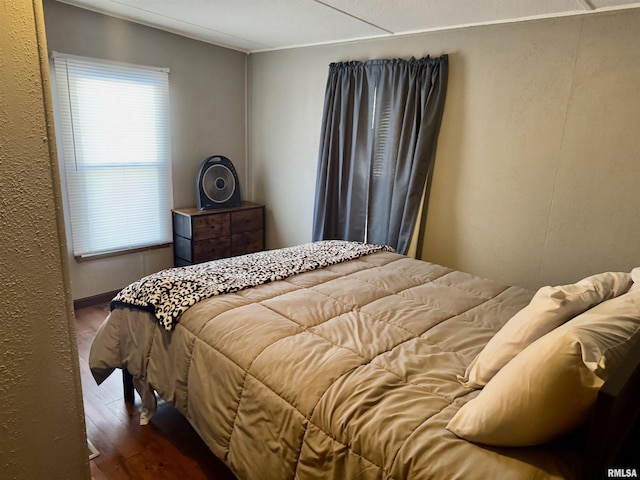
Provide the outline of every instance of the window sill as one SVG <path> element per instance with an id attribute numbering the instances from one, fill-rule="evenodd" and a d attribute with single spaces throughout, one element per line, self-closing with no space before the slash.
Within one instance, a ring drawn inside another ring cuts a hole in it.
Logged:
<path id="1" fill-rule="evenodd" d="M 78 256 L 74 255 L 74 259 L 78 262 L 85 262 L 94 260 L 107 258 L 111 257 L 143 252 L 157 249 L 162 248 L 167 248 L 171 246 L 173 242 L 168 242 L 166 243 L 146 246 L 107 252 Z"/>

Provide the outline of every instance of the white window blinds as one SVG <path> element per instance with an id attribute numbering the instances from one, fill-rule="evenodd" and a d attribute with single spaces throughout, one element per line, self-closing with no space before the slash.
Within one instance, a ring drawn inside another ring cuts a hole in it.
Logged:
<path id="1" fill-rule="evenodd" d="M 56 121 L 68 200 L 74 255 L 80 257 L 157 245 L 171 242 L 170 210 L 172 203 L 168 113 L 168 70 L 110 63 L 54 53 L 53 58 L 57 96 Z"/>

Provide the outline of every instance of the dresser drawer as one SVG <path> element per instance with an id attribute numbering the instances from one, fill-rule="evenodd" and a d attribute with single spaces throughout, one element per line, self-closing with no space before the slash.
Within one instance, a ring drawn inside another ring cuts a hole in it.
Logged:
<path id="1" fill-rule="evenodd" d="M 248 232 L 242 232 L 231 235 L 231 255 L 234 256 L 242 255 L 259 251 L 264 249 L 264 229 L 256 230 Z"/>
<path id="2" fill-rule="evenodd" d="M 230 213 L 223 213 L 221 214 L 217 214 L 198 216 L 192 218 L 192 238 L 195 240 L 200 240 L 214 238 L 224 236 L 230 234 Z"/>
<path id="3" fill-rule="evenodd" d="M 216 238 L 197 241 L 193 241 L 193 263 L 198 263 L 229 257 L 231 253 L 230 250 L 230 236 L 224 236 Z"/>
<path id="4" fill-rule="evenodd" d="M 237 233 L 253 231 L 263 228 L 263 209 L 251 209 L 234 212 L 231 215 L 231 233 L 235 234 Z"/>
<path id="5" fill-rule="evenodd" d="M 192 241 L 183 237 L 177 236 L 174 239 L 174 254 L 176 259 L 182 259 L 187 264 L 204 262 L 221 258 L 227 257 L 231 255 L 230 246 L 230 236 L 225 236 L 216 238 L 197 241 Z M 179 264 L 176 260 L 176 266 L 182 266 L 184 263 Z"/>

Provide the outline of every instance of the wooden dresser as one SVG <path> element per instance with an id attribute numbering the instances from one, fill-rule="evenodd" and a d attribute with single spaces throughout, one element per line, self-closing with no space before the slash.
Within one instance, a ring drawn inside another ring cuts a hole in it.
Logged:
<path id="1" fill-rule="evenodd" d="M 183 266 L 233 256 L 256 252 L 264 249 L 265 240 L 264 219 L 264 206 L 256 203 L 243 201 L 240 206 L 236 207 L 205 210 L 199 210 L 195 208 L 181 208 L 172 210 L 173 224 L 174 260 L 174 266 Z"/>

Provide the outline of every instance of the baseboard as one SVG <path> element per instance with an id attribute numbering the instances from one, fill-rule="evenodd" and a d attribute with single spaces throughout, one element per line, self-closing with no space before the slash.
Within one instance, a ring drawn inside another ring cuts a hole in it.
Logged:
<path id="1" fill-rule="evenodd" d="M 74 309 L 78 309 L 97 305 L 102 303 L 106 303 L 111 301 L 116 294 L 119 293 L 120 289 L 100 294 L 75 300 L 74 301 Z"/>

